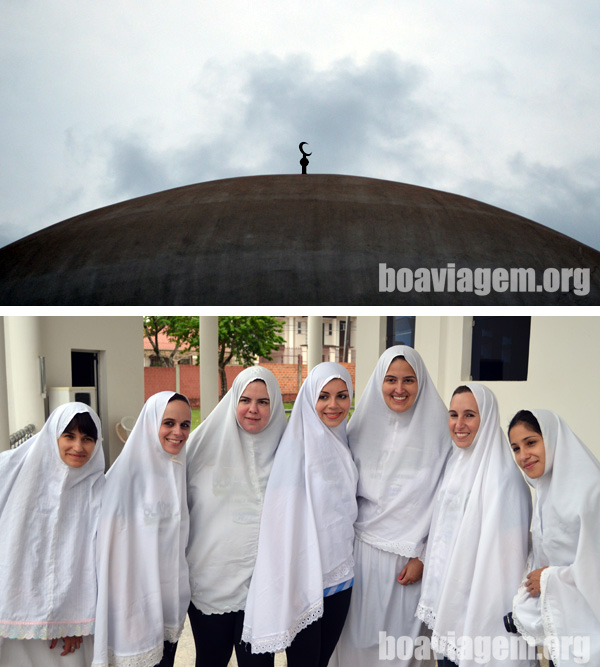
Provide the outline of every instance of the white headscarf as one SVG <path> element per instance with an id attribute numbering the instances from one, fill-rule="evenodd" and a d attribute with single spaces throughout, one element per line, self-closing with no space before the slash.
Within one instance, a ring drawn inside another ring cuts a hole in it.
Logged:
<path id="1" fill-rule="evenodd" d="M 44 639 L 94 634 L 96 589 L 95 550 L 95 533 L 104 485 L 104 461 L 100 421 L 95 412 L 85 404 L 76 402 L 63 405 L 54 410 L 40 431 L 18 448 L 0 455 L 0 638 L 27 639 Z M 88 412 L 97 428 L 98 438 L 90 459 L 80 468 L 70 466 L 61 460 L 57 441 L 75 415 Z"/>
<path id="2" fill-rule="evenodd" d="M 189 529 L 189 519 L 185 494 L 185 447 L 176 455 L 169 454 L 161 447 L 159 431 L 167 403 L 175 392 L 165 391 L 151 396 L 145 404 L 122 452 L 108 472 L 106 488 L 98 528 L 98 603 L 93 665 L 124 667 L 152 667 L 161 661 L 164 640 L 176 642 L 182 630 L 190 598 L 188 573 L 185 551 Z"/>
<path id="3" fill-rule="evenodd" d="M 358 538 L 374 547 L 406 557 L 418 557 L 422 555 L 429 530 L 435 493 L 451 444 L 447 426 L 447 411 L 418 353 L 408 346 L 393 346 L 382 354 L 352 417 L 348 427 L 349 443 L 359 472 L 358 499 L 359 514 L 355 527 Z M 418 383 L 417 397 L 411 409 L 403 413 L 395 413 L 385 403 L 382 390 L 384 378 L 392 361 L 402 355 L 415 371 Z"/>
<path id="4" fill-rule="evenodd" d="M 353 524 L 356 517 L 356 490 L 358 475 L 347 444 L 345 420 L 335 428 L 328 427 L 320 419 L 315 408 L 320 392 L 327 383 L 337 378 L 344 381 L 352 399 L 352 383 L 348 371 L 339 364 L 328 362 L 318 365 L 310 372 L 297 397 L 287 429 L 280 443 L 267 487 L 260 530 L 258 556 L 248 595 L 242 639 L 251 643 L 252 653 L 281 651 L 289 646 L 298 632 L 323 615 L 323 592 L 326 588 L 353 578 Z"/>
<path id="5" fill-rule="evenodd" d="M 468 383 L 477 403 L 481 421 L 473 443 L 468 448 L 458 448 L 455 443 L 437 496 L 427 550 L 421 597 L 416 615 L 432 629 L 432 647 L 463 667 L 478 665 L 474 655 L 460 654 L 461 637 L 509 638 L 502 619 L 511 609 L 513 595 L 523 575 L 528 552 L 528 541 L 531 512 L 531 495 L 521 474 L 515 467 L 510 447 L 501 429 L 497 401 L 492 391 L 483 385 Z M 512 660 L 506 663 L 515 666 L 530 666 L 531 660 Z"/>
<path id="6" fill-rule="evenodd" d="M 273 373 L 264 367 L 254 366 L 244 370 L 235 379 L 231 389 L 207 418 L 192 434 L 188 443 L 188 501 L 191 523 L 187 559 L 189 564 L 192 601 L 196 608 L 206 614 L 223 613 L 244 609 L 249 585 L 257 553 L 259 528 L 265 489 L 277 447 L 287 423 L 279 386 Z M 237 423 L 236 412 L 240 398 L 247 386 L 256 380 L 262 380 L 266 385 L 270 401 L 270 415 L 268 425 L 256 435 L 247 432 Z"/>
<path id="7" fill-rule="evenodd" d="M 534 515 L 532 523 L 533 555 L 531 570 L 549 566 L 541 574 L 541 596 L 531 597 L 522 586 L 514 599 L 514 622 L 528 640 L 540 642 L 550 637 L 589 637 L 591 641 L 589 665 L 600 665 L 600 464 L 597 459 L 557 414 L 547 410 L 530 410 L 538 421 L 542 432 L 546 455 L 544 475 L 536 479 L 525 478 L 536 490 Z M 575 652 L 568 646 L 550 643 L 550 656 L 556 667 L 581 664 L 582 645 L 574 646 Z M 533 637 L 521 624 L 533 616 L 541 617 L 541 636 Z"/>

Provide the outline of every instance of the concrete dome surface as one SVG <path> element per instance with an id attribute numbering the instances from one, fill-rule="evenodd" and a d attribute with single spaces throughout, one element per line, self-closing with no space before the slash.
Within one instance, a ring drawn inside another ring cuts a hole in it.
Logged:
<path id="1" fill-rule="evenodd" d="M 4 305 L 499 305 L 590 305 L 600 303 L 600 253 L 573 239 L 520 216 L 462 196 L 406 184 L 362 177 L 311 174 L 240 177 L 191 185 L 144 196 L 79 215 L 28 236 L 0 250 L 0 302 Z M 483 269 L 532 269 L 538 282 L 531 291 L 475 290 Z M 587 269 L 588 283 L 576 293 L 578 274 L 568 278 L 569 290 L 563 292 L 564 282 L 557 288 L 555 270 Z M 426 272 L 446 268 L 448 282 L 453 274 L 453 289 L 427 290 Z M 468 271 L 476 277 L 474 288 L 468 291 Z M 551 269 L 548 283 L 541 281 L 545 270 Z"/>

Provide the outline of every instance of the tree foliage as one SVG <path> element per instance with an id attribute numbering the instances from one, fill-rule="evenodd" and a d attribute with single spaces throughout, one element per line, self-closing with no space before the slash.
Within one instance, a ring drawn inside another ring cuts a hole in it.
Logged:
<path id="1" fill-rule="evenodd" d="M 283 323 L 275 317 L 265 316 L 226 316 L 218 318 L 218 365 L 222 396 L 227 392 L 226 367 L 234 359 L 241 365 L 245 367 L 253 365 L 257 357 L 272 359 L 271 353 L 285 343 L 285 339 L 279 334 L 283 331 Z M 155 357 L 160 361 L 158 365 L 173 366 L 175 355 L 183 348 L 195 351 L 199 349 L 199 318 L 182 316 L 160 317 L 144 317 L 144 330 L 153 347 Z M 161 352 L 159 348 L 158 335 L 161 331 L 175 343 L 175 349 L 169 353 Z"/>
<path id="2" fill-rule="evenodd" d="M 227 317 L 219 317 L 219 351 L 218 362 L 222 396 L 227 392 L 227 384 L 225 367 L 235 358 L 241 366 L 248 367 L 253 365 L 257 356 L 272 359 L 271 353 L 285 343 L 285 339 L 279 334 L 283 331 L 283 323 L 274 317 L 266 316 L 231 316 Z"/>
<path id="3" fill-rule="evenodd" d="M 175 357 L 180 350 L 184 348 L 193 350 L 198 347 L 198 339 L 199 321 L 198 317 L 173 316 L 169 317 L 145 316 L 144 321 L 144 331 L 153 348 L 155 360 L 155 365 L 164 366 L 173 366 Z M 161 332 L 175 343 L 175 348 L 171 351 L 160 350 L 158 337 Z"/>

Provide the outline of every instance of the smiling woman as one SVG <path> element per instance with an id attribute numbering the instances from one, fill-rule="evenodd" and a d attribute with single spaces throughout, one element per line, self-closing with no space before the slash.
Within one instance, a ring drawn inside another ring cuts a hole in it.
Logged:
<path id="1" fill-rule="evenodd" d="M 181 633 L 190 596 L 187 564 L 185 554 L 189 530 L 189 519 L 186 499 L 185 444 L 189 434 L 191 409 L 185 396 L 167 391 L 152 395 L 145 404 L 121 453 L 107 474 L 107 489 L 98 524 L 98 601 L 93 665 L 100 667 L 130 667 L 171 667 L 175 656 L 176 644 Z"/>
<path id="2" fill-rule="evenodd" d="M 189 616 L 196 646 L 196 666 L 226 667 L 235 647 L 238 666 L 273 665 L 273 656 L 253 656 L 240 645 L 239 638 L 241 634 L 247 594 L 255 562 L 264 495 L 276 450 L 287 423 L 279 386 L 273 372 L 259 366 L 244 369 L 235 379 L 231 388 L 212 412 L 191 435 L 187 463 L 190 536 L 187 553 L 190 572 L 191 594 Z"/>
<path id="3" fill-rule="evenodd" d="M 454 446 L 436 497 L 424 568 L 422 593 L 416 613 L 432 630 L 432 648 L 443 655 L 438 661 L 439 667 L 474 667 L 482 661 L 466 648 L 467 643 L 483 637 L 492 644 L 506 643 L 510 657 L 491 654 L 485 662 L 513 667 L 530 667 L 525 642 L 507 635 L 503 619 L 510 610 L 513 596 L 523 571 L 527 556 L 531 498 L 526 485 L 514 465 L 508 444 L 500 426 L 498 402 L 490 389 L 480 384 L 470 383 L 456 388 L 450 403 L 448 426 Z"/>
<path id="4" fill-rule="evenodd" d="M 340 635 L 348 610 L 354 581 L 353 524 L 357 514 L 356 491 L 358 475 L 347 444 L 346 421 L 352 400 L 352 383 L 349 372 L 339 364 L 326 362 L 314 366 L 302 386 L 277 452 L 265 494 L 264 508 L 260 526 L 256 564 L 249 589 L 242 637 L 255 658 L 267 656 L 272 652 L 286 650 L 288 667 L 326 667 Z"/>
<path id="5" fill-rule="evenodd" d="M 0 454 L 0 623 L 0 666 L 88 667 L 91 663 L 96 603 L 95 529 L 104 491 L 104 461 L 100 420 L 90 407 L 81 403 L 66 403 L 53 412 L 39 433 L 14 450 Z"/>
<path id="6" fill-rule="evenodd" d="M 521 410 L 513 418 L 509 426 L 509 437 L 517 464 L 524 472 L 529 483 L 535 490 L 535 505 L 531 529 L 533 543 L 524 579 L 514 600 L 513 619 L 517 629 L 530 643 L 547 646 L 555 666 L 582 664 L 600 665 L 600 572 L 598 566 L 600 559 L 600 465 L 596 458 L 557 414 L 547 410 Z"/>
<path id="7" fill-rule="evenodd" d="M 174 396 L 166 406 L 158 433 L 160 442 L 162 447 L 168 454 L 178 455 L 189 437 L 191 425 L 191 412 L 190 407 L 187 401 L 179 400 L 173 400 Z"/>

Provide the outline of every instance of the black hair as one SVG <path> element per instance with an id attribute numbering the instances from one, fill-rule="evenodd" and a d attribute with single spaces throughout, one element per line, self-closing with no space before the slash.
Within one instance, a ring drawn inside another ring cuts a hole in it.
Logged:
<path id="1" fill-rule="evenodd" d="M 537 419 L 533 414 L 533 413 L 527 410 L 520 410 L 514 415 L 509 424 L 508 430 L 509 432 L 515 426 L 522 423 L 526 425 L 533 431 L 542 436 L 541 428 Z"/>
<path id="2" fill-rule="evenodd" d="M 472 393 L 471 389 L 467 386 L 465 385 L 461 385 L 456 388 L 453 393 L 451 398 L 458 394 L 471 393 Z"/>
<path id="3" fill-rule="evenodd" d="M 172 397 L 169 399 L 168 403 L 175 401 L 181 401 L 185 402 L 189 407 L 190 404 L 188 399 L 185 395 L 178 393 L 174 393 Z"/>
<path id="4" fill-rule="evenodd" d="M 98 440 L 98 430 L 89 412 L 82 412 L 76 414 L 65 428 L 62 433 L 69 432 L 78 431 L 92 438 L 96 441 Z"/>

